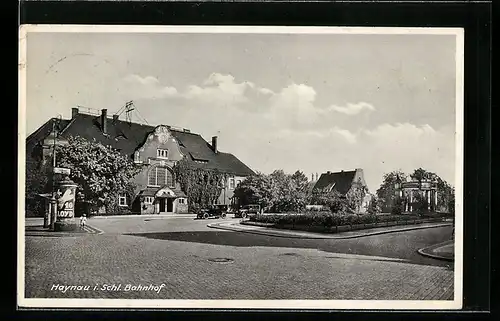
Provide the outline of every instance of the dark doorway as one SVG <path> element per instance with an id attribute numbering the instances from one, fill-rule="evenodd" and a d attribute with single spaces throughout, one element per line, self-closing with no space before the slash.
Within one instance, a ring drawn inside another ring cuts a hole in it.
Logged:
<path id="1" fill-rule="evenodd" d="M 167 212 L 173 212 L 173 200 L 172 198 L 168 198 L 167 201 Z"/>
<path id="2" fill-rule="evenodd" d="M 165 212 L 165 198 L 160 198 L 159 201 L 159 212 Z"/>

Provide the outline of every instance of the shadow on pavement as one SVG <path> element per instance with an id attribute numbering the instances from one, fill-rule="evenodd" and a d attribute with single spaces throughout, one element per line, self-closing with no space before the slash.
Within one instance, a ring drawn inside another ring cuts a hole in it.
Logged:
<path id="1" fill-rule="evenodd" d="M 434 228 L 436 229 L 419 230 L 402 233 L 394 233 L 354 239 L 340 240 L 323 240 L 287 238 L 225 231 L 200 231 L 176 232 L 130 233 L 125 235 L 161 240 L 187 242 L 227 246 L 244 247 L 275 247 L 292 248 L 315 249 L 326 252 L 375 256 L 407 260 L 415 264 L 454 267 L 450 263 L 423 256 L 417 252 L 420 248 L 446 240 L 451 232 L 444 228 Z"/>

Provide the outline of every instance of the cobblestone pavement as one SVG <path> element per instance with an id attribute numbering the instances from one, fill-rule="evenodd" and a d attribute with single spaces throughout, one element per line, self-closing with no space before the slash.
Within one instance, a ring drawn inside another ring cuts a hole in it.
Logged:
<path id="1" fill-rule="evenodd" d="M 288 299 L 453 300 L 453 270 L 439 261 L 413 253 L 417 249 L 449 237 L 448 230 L 439 228 L 381 235 L 352 240 L 296 240 L 209 229 L 206 224 L 212 221 L 187 219 L 132 219 L 88 220 L 89 224 L 103 230 L 104 234 L 91 234 L 81 237 L 60 237 L 54 238 L 26 236 L 25 293 L 26 298 L 101 298 L 146 299 Z M 164 287 L 149 290 L 129 289 L 127 285 L 147 287 L 151 285 Z M 64 291 L 62 287 L 73 285 L 83 288 Z M 229 262 L 212 262 L 218 258 L 229 259 Z M 111 285 L 122 285 L 119 289 Z"/>

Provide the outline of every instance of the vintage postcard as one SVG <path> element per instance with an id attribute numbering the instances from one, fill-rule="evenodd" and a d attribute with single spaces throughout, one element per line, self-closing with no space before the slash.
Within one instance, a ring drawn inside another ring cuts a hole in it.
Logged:
<path id="1" fill-rule="evenodd" d="M 456 28 L 358 28 L 316 27 L 25 25 L 20 26 L 19 91 L 18 307 L 23 308 L 330 309 L 452 310 L 462 308 L 463 224 L 463 78 L 464 31 Z"/>

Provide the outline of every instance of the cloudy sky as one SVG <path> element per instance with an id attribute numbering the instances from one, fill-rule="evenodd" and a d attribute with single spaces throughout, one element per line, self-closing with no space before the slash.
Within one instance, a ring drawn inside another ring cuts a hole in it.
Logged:
<path id="1" fill-rule="evenodd" d="M 369 188 L 373 192 L 378 189 L 383 173 L 397 169 L 409 172 L 420 166 L 434 172 L 454 185 L 455 143 L 455 35 L 249 34 L 170 34 L 50 33 L 29 33 L 27 37 L 27 131 L 28 135 L 51 117 L 59 115 L 70 119 L 72 107 L 83 106 L 99 110 L 106 107 L 110 115 L 122 108 L 126 101 L 133 100 L 138 113 L 132 114 L 132 120 L 153 125 L 164 124 L 188 128 L 208 139 L 218 134 L 220 150 L 233 153 L 253 169 L 266 173 L 280 168 L 288 172 L 303 170 L 309 178 L 312 173 L 363 168 Z"/>

